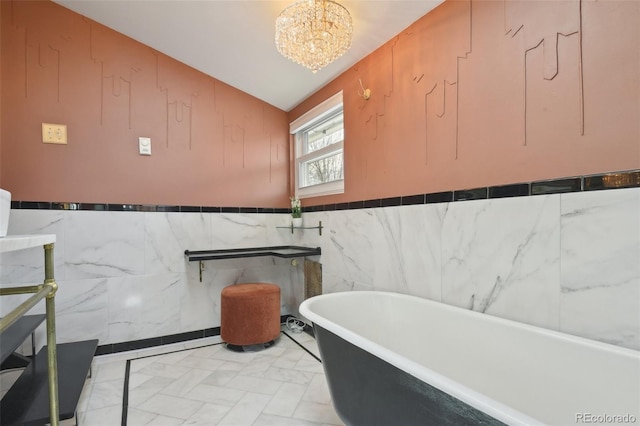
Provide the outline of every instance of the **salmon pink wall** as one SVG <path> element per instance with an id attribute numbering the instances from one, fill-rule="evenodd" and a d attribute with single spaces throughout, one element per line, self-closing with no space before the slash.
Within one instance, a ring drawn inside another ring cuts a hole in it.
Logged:
<path id="1" fill-rule="evenodd" d="M 2 1 L 2 92 L 0 186 L 12 192 L 14 200 L 44 201 L 226 206 L 284 207 L 288 205 L 289 154 L 288 122 L 286 113 L 54 3 L 46 1 Z M 41 127 L 42 122 L 67 124 L 69 145 L 42 144 Z M 151 137 L 152 156 L 141 156 L 138 152 L 138 137 Z"/>
<path id="2" fill-rule="evenodd" d="M 336 92 L 343 89 L 345 116 L 345 194 L 305 200 L 304 205 L 363 200 L 530 181 L 640 168 L 640 1 L 483 1 L 449 0 L 425 16 L 291 111 L 289 117 L 290 122 Z M 369 101 L 359 97 L 360 82 L 373 93 Z"/>
<path id="3" fill-rule="evenodd" d="M 3 93 L 2 89 L 3 85 L 2 70 L 2 50 L 3 52 L 2 44 L 2 40 L 1 33 L 3 25 L 2 22 L 3 22 L 2 18 L 3 14 L 3 8 L 0 4 L 0 188 L 2 188 L 1 166 L 2 164 L 2 141 L 1 137 L 2 133 L 2 118 L 1 114 L 2 104 L 2 99 L 1 94 Z"/>

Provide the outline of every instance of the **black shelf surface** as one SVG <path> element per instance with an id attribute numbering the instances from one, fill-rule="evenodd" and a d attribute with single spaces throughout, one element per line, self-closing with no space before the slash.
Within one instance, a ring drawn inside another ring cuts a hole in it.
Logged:
<path id="1" fill-rule="evenodd" d="M 198 261 L 222 259 L 228 259 L 252 257 L 273 256 L 283 258 L 290 258 L 310 256 L 321 255 L 321 247 L 314 248 L 297 246 L 273 246 L 271 247 L 261 247 L 233 249 L 208 250 L 196 251 L 184 250 L 189 262 Z"/>
<path id="2" fill-rule="evenodd" d="M 9 328 L 5 330 L 1 337 L 2 343 L 0 346 L 0 353 L 1 355 L 0 364 L 6 360 L 47 317 L 43 314 L 39 315 L 26 315 L 20 318 L 13 324 Z"/>
<path id="3" fill-rule="evenodd" d="M 47 364 L 47 348 L 45 345 L 0 402 L 0 416 L 3 425 L 41 425 L 49 422 L 49 398 Z M 57 344 L 59 412 L 60 420 L 71 419 L 75 414 L 78 402 L 99 340 L 89 340 L 78 342 Z"/>

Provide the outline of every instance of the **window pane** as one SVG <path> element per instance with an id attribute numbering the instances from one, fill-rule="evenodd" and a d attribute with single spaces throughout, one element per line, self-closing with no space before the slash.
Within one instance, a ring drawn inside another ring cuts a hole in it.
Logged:
<path id="1" fill-rule="evenodd" d="M 343 126 L 343 115 L 341 111 L 336 115 L 310 129 L 305 132 L 305 143 L 303 149 L 304 153 L 307 154 L 315 151 L 332 144 L 343 141 L 344 137 Z"/>
<path id="2" fill-rule="evenodd" d="M 323 158 L 316 159 L 301 163 L 300 172 L 300 186 L 303 187 L 325 183 L 343 179 L 343 156 L 342 151 L 340 151 Z"/>
<path id="3" fill-rule="evenodd" d="M 344 138 L 344 113 L 342 101 L 342 91 L 333 96 L 295 120 L 290 125 L 290 130 L 295 136 L 294 153 L 296 159 L 293 166 L 295 170 L 296 194 L 302 198 L 340 193 L 344 193 L 344 162 L 343 158 Z"/>

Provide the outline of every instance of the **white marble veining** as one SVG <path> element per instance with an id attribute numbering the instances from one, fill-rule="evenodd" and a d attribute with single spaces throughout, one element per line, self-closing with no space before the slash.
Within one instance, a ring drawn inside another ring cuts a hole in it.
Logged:
<path id="1" fill-rule="evenodd" d="M 60 287 L 57 299 L 60 337 L 65 340 L 99 338 L 102 345 L 220 326 L 220 291 L 229 284 L 253 281 L 274 281 L 282 286 L 281 312 L 295 314 L 304 297 L 303 261 L 294 267 L 289 260 L 268 257 L 204 262 L 203 281 L 199 280 L 198 262 L 186 262 L 184 250 L 250 247 L 294 244 L 322 248 L 322 255 L 314 258 L 322 263 L 324 293 L 369 289 L 407 293 L 495 315 L 637 349 L 640 345 L 640 188 L 368 209 L 303 213 L 306 226 L 315 226 L 322 220 L 322 236 L 317 229 L 293 230 L 276 227 L 290 224 L 289 214 L 173 213 L 13 210 L 9 234 L 56 234 L 55 275 Z M 3 285 L 43 282 L 42 248 L 0 254 L 0 277 Z M 20 296 L 0 297 L 0 312 L 5 312 L 19 304 Z"/>
<path id="2" fill-rule="evenodd" d="M 182 274 L 166 274 L 164 275 L 156 275 L 125 277 L 108 280 L 109 316 L 109 342 L 121 342 L 140 339 L 140 336 L 155 337 L 175 334 L 181 332 L 180 321 L 180 288 L 184 285 Z"/>
<path id="3" fill-rule="evenodd" d="M 600 191 L 583 194 L 567 194 L 562 196 L 562 222 L 561 303 L 561 331 L 638 349 L 640 349 L 640 189 L 624 189 L 612 191 Z"/>
<path id="4" fill-rule="evenodd" d="M 57 340 L 62 343 L 93 339 L 97 339 L 101 342 L 109 341 L 109 296 L 108 287 L 110 279 L 100 278 L 94 279 L 71 281 L 63 281 L 58 283 L 58 290 L 56 294 L 56 312 Z"/>
<path id="5" fill-rule="evenodd" d="M 174 272 L 185 272 L 188 264 L 184 255 L 184 250 L 208 250 L 213 248 L 212 222 L 210 215 L 199 213 L 145 213 L 145 274 L 158 274 Z"/>
<path id="6" fill-rule="evenodd" d="M 42 234 L 54 234 L 54 267 L 55 275 L 58 280 L 64 279 L 64 252 L 65 244 L 64 235 L 64 212 L 56 211 L 12 210 L 8 232 L 8 236 L 1 240 L 6 240 L 6 245 L 15 235 L 34 234 L 43 238 Z M 44 271 L 42 267 L 44 260 L 44 253 L 42 244 L 38 243 L 29 248 L 16 251 L 4 252 L 0 254 L 0 282 L 15 284 L 32 284 L 44 281 Z"/>
<path id="7" fill-rule="evenodd" d="M 55 250 L 55 276 L 59 286 L 57 298 L 60 341 L 99 338 L 100 344 L 115 343 L 220 326 L 220 292 L 225 286 L 239 282 L 268 281 L 280 284 L 282 292 L 282 313 L 286 315 L 299 299 L 293 294 L 302 284 L 302 266 L 293 267 L 288 260 L 269 257 L 205 262 L 202 283 L 199 279 L 198 262 L 187 262 L 184 253 L 186 249 L 193 250 L 290 244 L 291 234 L 274 228 L 286 215 L 260 214 L 163 213 L 30 210 L 14 210 L 9 233 L 47 233 L 57 240 Z M 42 282 L 44 277 L 42 247 L 1 254 L 0 259 L 0 276 L 2 283 L 21 284 Z M 24 300 L 23 296 L 8 296 L 0 299 L 0 312 L 8 312 Z M 44 333 L 37 332 L 38 347 L 44 343 Z M 33 312 L 44 311 L 38 305 Z M 274 238 L 274 243 L 267 237 L 267 233 Z"/>
<path id="8" fill-rule="evenodd" d="M 211 216 L 213 233 L 213 248 L 239 248 L 268 246 L 267 235 L 265 223 L 267 214 L 241 214 L 224 213 Z"/>
<path id="9" fill-rule="evenodd" d="M 197 267 L 197 262 L 194 262 L 193 269 L 193 274 L 189 274 L 187 279 L 183 280 L 184 285 L 180 288 L 179 301 L 180 321 L 183 331 L 192 330 L 199 330 L 219 326 L 220 320 L 220 294 L 225 285 L 221 284 L 226 281 L 233 282 L 236 271 L 231 270 L 226 274 L 216 274 L 217 279 L 213 280 L 211 271 L 214 267 L 211 262 L 205 262 L 205 270 L 203 274 L 203 282 L 199 282 Z"/>
<path id="10" fill-rule="evenodd" d="M 345 291 L 355 289 L 360 282 L 366 285 L 373 285 L 375 274 L 375 260 L 372 254 L 375 249 L 375 241 L 372 237 L 375 232 L 376 223 L 375 210 L 361 210 L 337 211 L 327 215 L 328 219 L 323 221 L 324 226 L 322 238 L 313 229 L 310 233 L 305 231 L 301 238 L 317 240 L 322 248 L 323 280 L 323 291 Z"/>
<path id="11" fill-rule="evenodd" d="M 442 249 L 443 267 L 442 271 L 443 293 L 442 302 L 502 317 L 557 330 L 559 323 L 558 313 L 559 305 L 559 219 L 560 197 L 552 196 L 523 197 L 493 200 L 485 200 L 451 203 L 446 213 L 442 230 Z"/>
<path id="12" fill-rule="evenodd" d="M 527 323 L 634 348 L 639 348 L 640 320 L 640 247 L 640 188 L 622 190 L 585 192 L 570 194 L 483 200 L 401 207 L 306 213 L 305 220 L 322 220 L 324 227 L 322 237 L 314 231 L 294 234 L 294 243 L 322 247 L 324 293 L 357 290 L 385 290 L 411 294 Z"/>
<path id="13" fill-rule="evenodd" d="M 294 235 L 289 228 L 283 228 L 285 227 L 289 227 L 291 223 L 291 216 L 288 214 L 267 214 L 265 218 L 266 232 L 266 236 L 269 246 L 289 245 L 294 243 Z M 295 232 L 299 235 L 303 232 L 296 230 Z"/>
<path id="14" fill-rule="evenodd" d="M 441 234 L 442 222 L 445 210 L 445 205 L 412 206 L 376 209 L 376 216 L 381 239 L 375 243 L 374 258 L 377 270 L 373 288 L 405 293 L 436 300 L 441 300 Z"/>
<path id="15" fill-rule="evenodd" d="M 102 277 L 117 277 L 144 274 L 145 244 L 145 214 L 140 212 L 111 212 L 78 211 L 66 213 L 65 221 L 65 259 L 66 279 L 82 279 Z"/>

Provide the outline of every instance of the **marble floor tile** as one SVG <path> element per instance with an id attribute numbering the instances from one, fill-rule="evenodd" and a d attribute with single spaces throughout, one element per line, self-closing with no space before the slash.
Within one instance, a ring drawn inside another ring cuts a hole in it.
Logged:
<path id="1" fill-rule="evenodd" d="M 134 408 L 129 408 L 127 418 L 127 423 L 133 425 L 147 425 L 160 424 L 155 422 L 155 421 L 159 416 L 156 414 Z M 171 421 L 178 425 L 182 423 L 182 419 L 171 419 Z M 168 423 L 162 422 L 162 424 L 172 424 L 168 422 Z"/>
<path id="2" fill-rule="evenodd" d="M 254 377 L 238 375 L 227 384 L 226 387 L 240 390 L 268 395 L 274 395 L 281 386 L 282 382 Z"/>
<path id="3" fill-rule="evenodd" d="M 253 426 L 318 426 L 319 423 L 301 420 L 288 417 L 284 417 L 270 414 L 265 414 L 264 412 L 254 421 Z"/>
<path id="4" fill-rule="evenodd" d="M 164 377 L 158 377 L 146 376 L 148 379 L 138 386 L 132 388 L 130 382 L 128 399 L 129 407 L 136 407 L 140 406 L 149 399 L 159 393 L 164 389 L 171 385 L 173 381 L 172 379 Z M 133 374 L 129 380 L 136 380 Z"/>
<path id="5" fill-rule="evenodd" d="M 208 348 L 213 347 L 210 345 L 214 345 L 222 342 L 221 336 L 217 335 L 218 336 L 213 336 L 205 338 L 188 341 L 183 342 L 182 344 L 186 349 L 199 348 Z"/>
<path id="6" fill-rule="evenodd" d="M 88 410 L 88 406 L 90 398 L 93 388 L 93 383 L 89 378 L 85 383 L 80 396 L 77 406 L 77 412 L 84 412 Z"/>
<path id="7" fill-rule="evenodd" d="M 97 409 L 93 409 L 85 412 L 78 412 L 77 419 L 79 425 L 96 425 L 94 426 L 103 425 L 116 425 L 121 423 L 122 411 L 122 405 L 120 404 L 110 406 Z"/>
<path id="8" fill-rule="evenodd" d="M 128 382 L 129 389 L 132 389 L 137 388 L 150 381 L 155 377 L 139 373 L 136 374 L 130 374 L 129 377 L 129 384 Z"/>
<path id="9" fill-rule="evenodd" d="M 291 383 L 302 384 L 306 385 L 310 383 L 313 377 L 314 373 L 312 373 L 290 369 L 271 366 L 268 370 L 266 370 L 263 376 L 268 379 Z"/>
<path id="10" fill-rule="evenodd" d="M 185 357 L 176 363 L 178 365 L 184 367 L 210 371 L 214 371 L 219 369 L 225 362 L 225 361 L 219 359 L 215 359 L 207 358 L 196 356 L 192 354 Z"/>
<path id="11" fill-rule="evenodd" d="M 219 423 L 231 409 L 230 407 L 218 405 L 210 404 L 204 404 L 198 411 L 185 422 L 185 424 L 192 425 L 210 425 Z"/>
<path id="12" fill-rule="evenodd" d="M 252 425 L 256 418 L 258 417 L 269 402 L 271 396 L 255 393 L 247 392 L 229 412 L 218 424 L 221 425 L 235 426 L 240 425 Z"/>
<path id="13" fill-rule="evenodd" d="M 106 407 L 122 404 L 123 392 L 123 385 L 124 377 L 123 379 L 107 381 L 93 384 L 87 407 L 87 410 L 93 410 Z"/>
<path id="14" fill-rule="evenodd" d="M 337 425 L 343 424 L 335 412 L 331 405 L 302 401 L 298 406 L 293 416 L 295 418 L 315 422 L 326 424 Z"/>
<path id="15" fill-rule="evenodd" d="M 186 367 L 175 365 L 166 364 L 158 362 L 153 362 L 145 367 L 139 372 L 141 373 L 153 376 L 165 377 L 175 379 L 182 377 L 185 374 L 191 370 Z"/>
<path id="16" fill-rule="evenodd" d="M 233 406 L 244 396 L 245 392 L 240 390 L 217 386 L 203 385 L 198 385 L 191 390 L 185 397 L 189 399 L 205 402 L 218 405 Z"/>
<path id="17" fill-rule="evenodd" d="M 210 373 L 202 382 L 202 384 L 216 386 L 224 386 L 237 375 L 237 370 L 225 369 L 220 369 Z"/>
<path id="18" fill-rule="evenodd" d="M 323 372 L 322 365 L 314 358 L 310 357 L 306 357 L 297 362 L 294 368 L 296 370 L 314 373 L 322 374 Z"/>
<path id="19" fill-rule="evenodd" d="M 256 352 L 239 353 L 228 350 L 217 337 L 116 354 L 95 357 L 92 367 L 92 375 L 87 379 L 78 404 L 76 418 L 69 421 L 85 426 L 101 426 L 122 424 L 126 426 L 219 425 L 247 426 L 252 425 L 302 426 L 343 425 L 332 406 L 321 363 L 313 354 L 318 354 L 316 342 L 310 334 L 285 331 L 272 347 Z M 0 375 L 2 388 L 11 387 L 11 374 Z"/>
<path id="20" fill-rule="evenodd" d="M 194 387 L 198 385 L 207 378 L 210 373 L 208 370 L 192 369 L 179 378 L 175 380 L 168 386 L 161 391 L 163 394 L 181 397 L 183 397 L 193 390 Z"/>
<path id="21" fill-rule="evenodd" d="M 207 346 L 197 347 L 190 351 L 185 352 L 187 356 L 203 358 L 208 359 L 220 350 L 224 349 L 224 345 L 215 344 L 220 342 L 215 342 Z"/>
<path id="22" fill-rule="evenodd" d="M 231 361 L 236 363 L 240 363 L 247 364 L 253 361 L 256 357 L 257 353 L 253 352 L 249 352 L 239 353 L 227 350 L 223 351 L 219 351 L 212 355 L 212 358 L 221 360 L 226 361 Z"/>
<path id="23" fill-rule="evenodd" d="M 157 394 L 149 399 L 139 407 L 141 410 L 169 417 L 173 417 L 183 419 L 187 419 L 196 413 L 204 404 L 198 401 L 175 397 L 169 395 Z"/>
<path id="24" fill-rule="evenodd" d="M 125 374 L 126 363 L 127 362 L 123 361 L 101 364 L 92 366 L 92 370 L 91 375 L 93 378 L 92 382 L 97 383 L 114 380 L 124 380 Z"/>
<path id="25" fill-rule="evenodd" d="M 178 351 L 171 353 L 164 354 L 156 357 L 155 362 L 166 364 L 177 364 L 185 358 L 191 355 L 194 351 L 178 350 Z"/>
<path id="26" fill-rule="evenodd" d="M 324 404 L 331 404 L 331 399 L 324 374 L 315 374 L 312 380 L 309 384 L 305 393 L 302 400 L 306 401 Z"/>
<path id="27" fill-rule="evenodd" d="M 291 417 L 294 413 L 297 406 L 301 400 L 307 389 L 306 385 L 291 383 L 283 383 L 283 384 L 263 411 L 263 413 L 284 417 Z"/>

